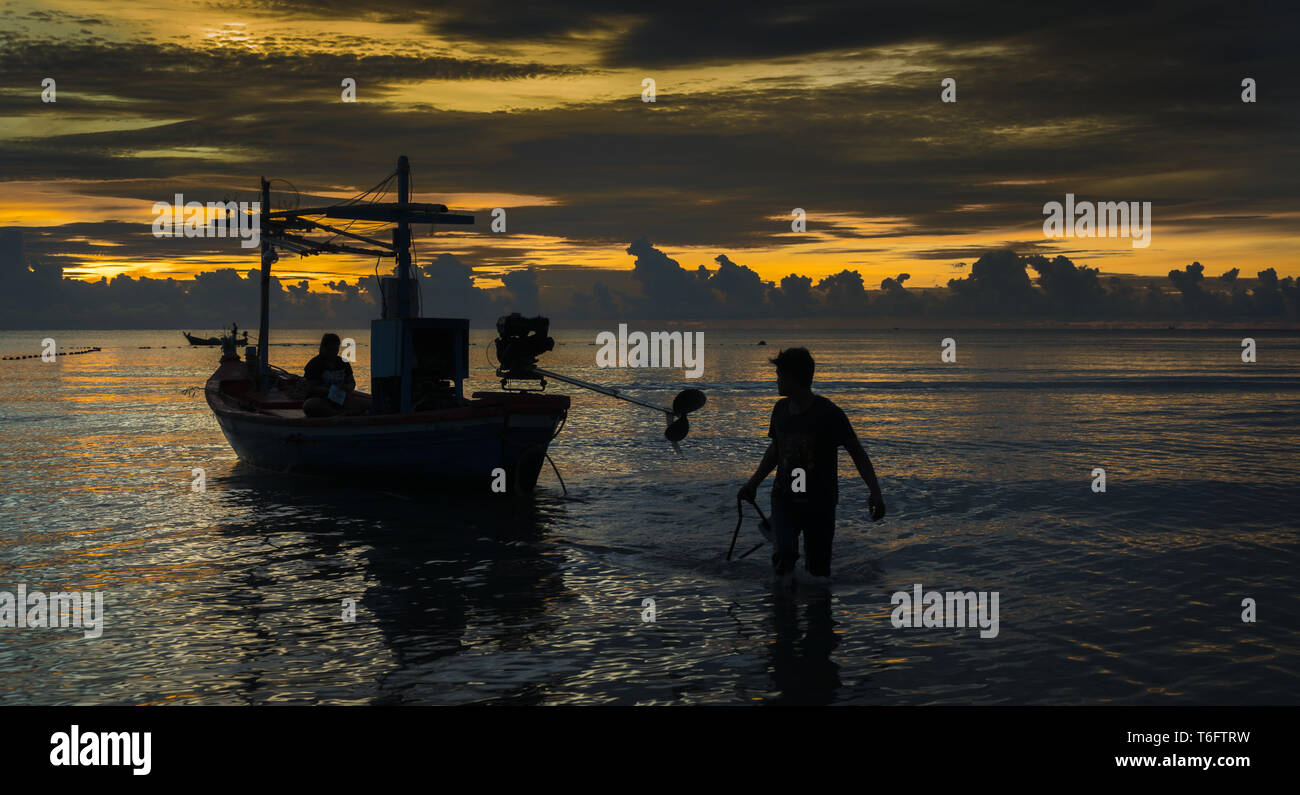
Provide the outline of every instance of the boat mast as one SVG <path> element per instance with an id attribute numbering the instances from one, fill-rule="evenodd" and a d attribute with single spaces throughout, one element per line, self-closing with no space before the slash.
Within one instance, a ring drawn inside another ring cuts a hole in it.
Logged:
<path id="1" fill-rule="evenodd" d="M 269 383 L 269 363 L 268 358 L 269 336 L 269 296 L 270 268 L 276 257 L 270 238 L 269 219 L 270 190 L 268 181 L 262 176 L 261 181 L 260 233 L 261 253 L 260 309 L 258 352 L 258 368 L 257 381 L 259 389 L 265 389 Z"/>
<path id="2" fill-rule="evenodd" d="M 408 157 L 403 155 L 398 158 L 397 172 L 398 182 L 398 211 L 395 216 L 397 224 L 393 231 L 393 240 L 397 263 L 397 309 L 393 316 L 399 318 L 410 317 L 410 286 L 411 274 L 410 225 L 407 213 L 410 201 L 410 169 Z"/>

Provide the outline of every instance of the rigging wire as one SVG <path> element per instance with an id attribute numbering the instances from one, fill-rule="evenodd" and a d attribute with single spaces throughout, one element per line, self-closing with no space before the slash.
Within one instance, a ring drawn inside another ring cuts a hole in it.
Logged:
<path id="1" fill-rule="evenodd" d="M 411 257 L 411 272 L 416 288 L 417 308 L 416 317 L 423 316 L 423 300 L 416 255 L 416 249 L 413 241 L 413 237 L 410 233 L 410 227 L 408 224 L 408 237 L 406 242 L 410 249 Z M 415 194 L 415 189 L 413 177 L 408 174 L 408 203 L 412 200 Z"/>
<path id="2" fill-rule="evenodd" d="M 382 188 L 382 192 L 375 196 L 373 203 L 380 203 L 390 190 L 389 185 L 398 173 L 394 171 L 369 190 L 354 197 L 341 204 L 329 206 L 351 206 L 356 204 L 364 197 L 376 192 Z M 387 225 L 385 222 L 378 222 L 369 228 L 364 227 L 359 231 L 370 231 L 379 229 Z M 353 226 L 361 219 L 353 219 L 342 227 L 342 231 L 351 231 Z M 325 241 L 326 245 L 331 243 L 340 236 L 336 233 Z"/>
<path id="3" fill-rule="evenodd" d="M 417 317 L 423 316 L 422 289 L 420 283 L 419 272 L 416 262 L 416 250 L 413 241 L 408 241 L 411 252 L 411 265 L 412 279 L 415 283 L 416 288 L 417 306 Z"/>
<path id="4" fill-rule="evenodd" d="M 385 299 L 383 292 L 382 285 L 378 272 L 379 264 L 381 257 L 377 255 L 374 271 L 374 275 L 379 301 L 381 305 L 381 317 L 387 317 L 387 311 Z"/>
<path id="5" fill-rule="evenodd" d="M 390 181 L 397 177 L 397 171 L 395 170 L 370 189 L 337 206 L 345 206 L 358 203 L 362 198 L 375 192 L 382 187 L 386 186 Z"/>

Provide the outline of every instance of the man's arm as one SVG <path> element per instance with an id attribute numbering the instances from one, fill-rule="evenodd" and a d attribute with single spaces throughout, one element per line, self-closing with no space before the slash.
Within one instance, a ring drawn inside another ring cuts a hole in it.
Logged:
<path id="1" fill-rule="evenodd" d="M 863 479 L 870 491 L 869 504 L 871 508 L 872 521 L 877 521 L 885 515 L 886 510 L 878 480 L 873 466 L 865 450 L 856 436 L 852 433 L 844 445 Z"/>
<path id="2" fill-rule="evenodd" d="M 777 464 L 777 452 L 775 439 L 770 444 L 753 476 L 749 480 L 738 492 L 738 498 L 753 502 L 756 497 L 757 488 L 773 470 Z"/>

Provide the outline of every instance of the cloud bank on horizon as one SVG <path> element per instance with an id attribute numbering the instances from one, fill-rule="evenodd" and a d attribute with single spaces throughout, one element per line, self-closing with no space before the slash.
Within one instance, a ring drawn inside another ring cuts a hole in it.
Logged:
<path id="1" fill-rule="evenodd" d="M 882 279 L 878 289 L 867 285 L 858 271 L 845 270 L 818 280 L 792 273 L 775 282 L 762 280 L 756 271 L 718 254 L 715 268 L 688 269 L 642 237 L 625 249 L 635 262 L 623 290 L 598 280 L 587 290 L 540 289 L 538 269 L 530 268 L 507 272 L 496 290 L 479 286 L 473 269 L 446 252 L 416 268 L 423 314 L 469 318 L 477 327 L 489 326 L 503 313 L 547 314 L 560 323 L 579 327 L 638 319 L 686 323 L 711 320 L 770 322 L 775 319 L 848 320 L 859 324 L 1105 322 L 1180 320 L 1278 325 L 1300 318 L 1300 285 L 1294 277 L 1279 277 L 1271 267 L 1244 279 L 1238 267 L 1209 278 L 1199 261 L 1169 272 L 1165 283 L 1102 276 L 1098 269 L 1076 264 L 1065 256 L 1020 255 L 1009 249 L 989 252 L 974 262 L 966 276 L 950 279 L 945 290 L 909 290 L 910 273 Z M 228 268 L 199 274 L 192 280 L 136 278 L 123 274 L 96 282 L 62 279 L 58 266 L 22 265 L 19 233 L 0 233 L 0 329 L 48 327 L 52 312 L 67 328 L 213 328 L 247 319 L 259 304 L 260 271 Z M 294 283 L 272 276 L 269 307 L 278 327 L 360 328 L 379 313 L 378 281 L 374 276 L 328 281 L 326 291 L 312 291 L 306 279 Z"/>

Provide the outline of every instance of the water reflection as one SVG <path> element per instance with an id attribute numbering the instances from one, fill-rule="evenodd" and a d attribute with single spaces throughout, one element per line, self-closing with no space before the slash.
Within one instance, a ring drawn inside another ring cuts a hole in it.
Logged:
<path id="1" fill-rule="evenodd" d="M 216 532 L 241 548 L 252 542 L 258 553 L 244 558 L 223 592 L 233 595 L 222 607 L 239 626 L 230 646 L 241 657 L 246 695 L 254 702 L 267 669 L 283 680 L 283 664 L 276 659 L 298 643 L 322 641 L 346 655 L 366 651 L 377 665 L 369 704 L 419 703 L 447 697 L 456 684 L 441 680 L 438 663 L 445 658 L 485 646 L 495 650 L 528 648 L 534 638 L 556 629 L 549 607 L 568 598 L 556 556 L 547 554 L 546 533 L 561 506 L 534 499 L 413 491 L 409 487 L 380 493 L 315 479 L 258 472 L 240 464 L 223 485 L 230 512 L 243 518 L 218 525 Z M 286 634 L 276 631 L 288 609 L 311 618 Z M 355 627 L 342 619 L 345 598 L 355 599 Z M 499 694 L 502 700 L 529 700 L 529 687 Z"/>
<path id="2" fill-rule="evenodd" d="M 833 703 L 841 686 L 840 667 L 831 657 L 842 640 L 835 629 L 837 623 L 832 616 L 832 599 L 829 592 L 815 594 L 809 597 L 799 598 L 784 589 L 776 588 L 772 598 L 774 637 L 769 649 L 773 685 L 780 694 L 767 702 L 774 704 L 823 705 Z M 803 627 L 799 626 L 800 613 L 803 619 Z"/>

